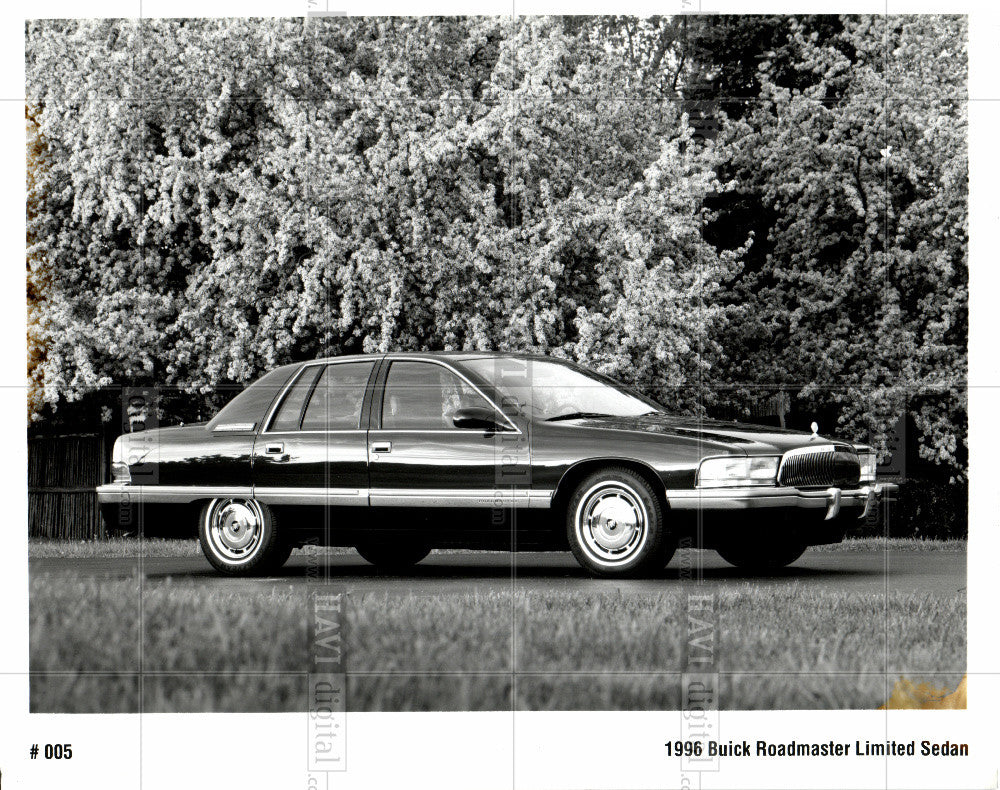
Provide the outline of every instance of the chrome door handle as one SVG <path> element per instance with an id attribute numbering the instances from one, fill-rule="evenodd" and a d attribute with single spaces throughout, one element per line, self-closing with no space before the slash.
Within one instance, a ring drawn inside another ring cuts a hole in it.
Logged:
<path id="1" fill-rule="evenodd" d="M 371 451 L 374 453 L 390 453 L 392 445 L 390 441 L 384 441 L 380 442 L 373 442 L 371 446 Z"/>
<path id="2" fill-rule="evenodd" d="M 270 443 L 265 446 L 265 453 L 269 458 L 275 462 L 286 462 L 290 460 L 290 454 L 284 452 L 284 447 L 283 443 Z"/>

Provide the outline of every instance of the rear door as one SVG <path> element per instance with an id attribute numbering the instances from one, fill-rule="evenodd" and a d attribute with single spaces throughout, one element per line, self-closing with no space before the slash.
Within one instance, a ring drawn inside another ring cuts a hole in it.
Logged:
<path id="1" fill-rule="evenodd" d="M 304 366 L 287 388 L 255 441 L 253 453 L 254 497 L 267 504 L 323 505 L 368 505 L 368 466 L 365 425 L 361 422 L 367 413 L 377 360 L 366 359 L 314 363 Z"/>
<path id="2" fill-rule="evenodd" d="M 459 408 L 478 407 L 496 411 L 496 407 L 467 379 L 445 364 L 433 360 L 397 359 L 383 363 L 388 369 L 372 403 L 372 423 L 368 443 L 371 504 L 385 506 L 417 506 L 485 508 L 509 504 L 510 494 L 502 492 L 499 478 L 504 456 L 504 436 L 519 432 L 511 423 L 501 432 L 456 427 L 451 419 Z"/>

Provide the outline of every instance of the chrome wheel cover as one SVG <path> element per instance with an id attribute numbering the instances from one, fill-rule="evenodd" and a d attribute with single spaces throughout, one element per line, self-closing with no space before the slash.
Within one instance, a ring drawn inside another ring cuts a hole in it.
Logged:
<path id="1" fill-rule="evenodd" d="M 628 563 L 643 549 L 649 533 L 649 520 L 647 511 L 639 494 L 627 484 L 615 481 L 605 481 L 595 485 L 584 494 L 575 513 L 575 528 L 579 543 L 593 562 L 606 567 L 614 567 Z"/>
<path id="2" fill-rule="evenodd" d="M 264 517 L 259 505 L 254 499 L 221 499 L 213 502 L 207 515 L 206 531 L 212 551 L 222 560 L 232 563 L 242 563 L 253 557 L 262 544 Z"/>

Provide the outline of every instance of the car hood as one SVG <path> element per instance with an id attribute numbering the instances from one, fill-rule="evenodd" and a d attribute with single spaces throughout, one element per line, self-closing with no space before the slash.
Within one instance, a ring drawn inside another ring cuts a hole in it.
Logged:
<path id="1" fill-rule="evenodd" d="M 791 449 L 818 444 L 848 444 L 825 436 L 814 436 L 807 432 L 743 423 L 665 415 L 647 415 L 635 417 L 611 417 L 587 418 L 571 421 L 573 425 L 585 428 L 650 433 L 728 445 L 737 451 L 741 450 L 749 454 L 783 453 Z"/>

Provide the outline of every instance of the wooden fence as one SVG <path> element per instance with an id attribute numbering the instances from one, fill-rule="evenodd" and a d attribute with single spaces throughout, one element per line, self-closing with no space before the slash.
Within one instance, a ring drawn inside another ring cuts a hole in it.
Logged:
<path id="1" fill-rule="evenodd" d="M 109 448 L 101 434 L 77 434 L 53 436 L 36 436 L 28 438 L 28 508 L 29 536 L 71 539 L 101 538 L 106 536 L 98 505 L 95 487 L 109 479 L 110 471 Z"/>

